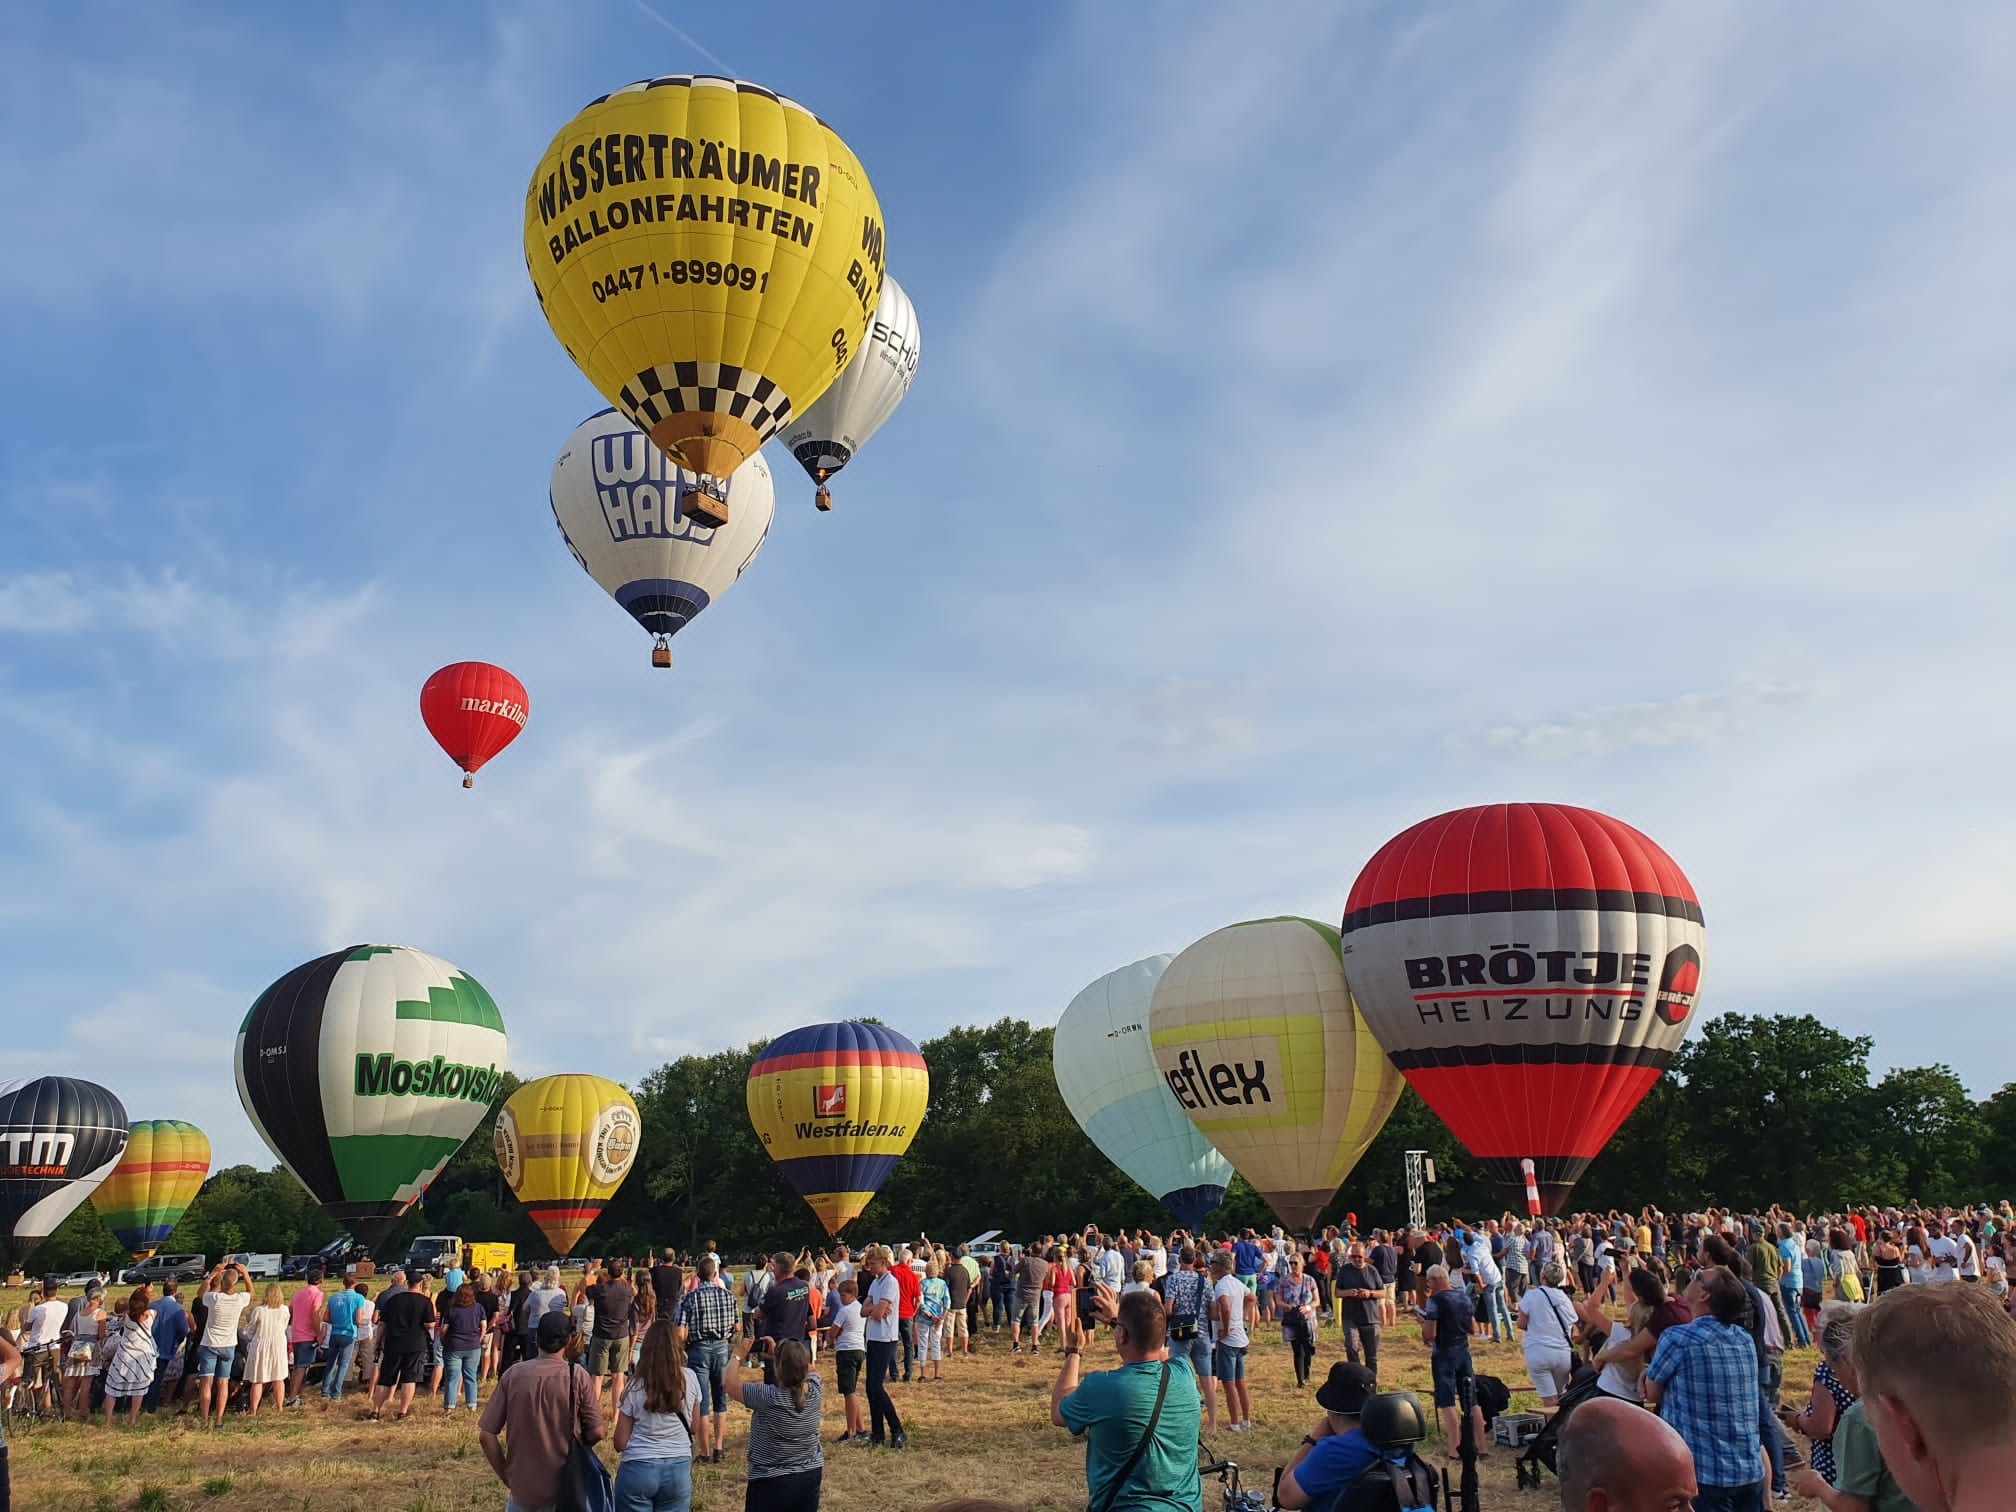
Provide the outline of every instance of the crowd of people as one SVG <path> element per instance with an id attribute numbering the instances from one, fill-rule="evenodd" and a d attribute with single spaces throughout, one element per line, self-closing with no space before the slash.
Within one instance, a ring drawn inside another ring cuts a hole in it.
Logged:
<path id="1" fill-rule="evenodd" d="M 1380 1392 L 1381 1336 L 1405 1322 L 1429 1352 L 1434 1412 L 1453 1460 L 1469 1413 L 1471 1452 L 1488 1456 L 1488 1402 L 1470 1351 L 1480 1338 L 1518 1346 L 1543 1412 L 1561 1414 L 1561 1482 L 1570 1505 L 1761 1509 L 1796 1490 L 1838 1510 L 1973 1512 L 1972 1485 L 1944 1479 L 1963 1424 L 1981 1432 L 2016 1407 L 2016 1213 L 1997 1209 L 1601 1215 L 1542 1220 L 1510 1215 L 1417 1229 L 1191 1236 L 1085 1231 L 975 1252 L 928 1243 L 782 1254 L 729 1270 L 716 1252 L 589 1264 L 567 1285 L 558 1269 L 328 1278 L 314 1273 L 290 1295 L 221 1264 L 188 1292 L 172 1281 L 115 1295 L 98 1281 L 66 1300 L 51 1281 L 0 1326 L 0 1375 L 19 1374 L 15 1393 L 46 1415 L 131 1424 L 144 1413 L 188 1413 L 206 1426 L 358 1396 L 361 1415 L 402 1420 L 425 1402 L 475 1415 L 482 1448 L 519 1512 L 550 1505 L 573 1443 L 614 1439 L 616 1507 L 661 1512 L 690 1505 L 692 1464 L 728 1455 L 730 1403 L 746 1414 L 746 1504 L 757 1512 L 818 1506 L 828 1390 L 839 1397 L 837 1446 L 903 1450 L 909 1441 L 891 1383 L 933 1384 L 992 1332 L 1015 1354 L 1058 1351 L 1051 1421 L 1086 1436 L 1088 1494 L 1114 1509 L 1199 1505 L 1198 1438 L 1253 1428 L 1247 1354 L 1261 1329 L 1279 1329 L 1298 1390 L 1312 1389 L 1320 1415 L 1280 1481 L 1280 1506 L 1319 1506 L 1378 1457 L 1354 1423 Z M 1695 1489 L 1665 1501 L 1571 1500 L 1636 1453 L 1678 1487 L 1679 1444 Z M 1805 1402 L 1785 1400 L 1784 1353 L 1813 1342 L 1819 1355 Z M 1103 1331 L 1119 1357 L 1115 1369 L 1084 1374 L 1084 1352 Z M 1993 1379 L 2003 1394 L 1993 1412 L 1951 1383 Z M 1315 1385 L 1318 1342 L 1333 1333 L 1344 1354 Z M 1959 1357 L 1943 1372 L 1915 1353 L 1943 1342 Z M 1630 1429 L 1587 1442 L 1622 1412 Z"/>

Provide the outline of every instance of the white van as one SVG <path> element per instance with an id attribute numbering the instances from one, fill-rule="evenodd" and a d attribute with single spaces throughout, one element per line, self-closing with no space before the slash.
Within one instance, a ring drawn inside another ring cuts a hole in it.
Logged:
<path id="1" fill-rule="evenodd" d="M 225 1256 L 225 1263 L 242 1265 L 250 1278 L 257 1280 L 279 1279 L 285 1256 L 277 1253 L 244 1252 Z"/>

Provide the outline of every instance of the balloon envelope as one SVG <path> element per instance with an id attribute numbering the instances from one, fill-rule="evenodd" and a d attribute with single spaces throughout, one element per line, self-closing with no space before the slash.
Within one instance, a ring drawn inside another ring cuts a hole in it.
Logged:
<path id="1" fill-rule="evenodd" d="M 751 1123 L 784 1177 L 811 1206 L 830 1236 L 858 1216 L 893 1170 L 923 1118 L 929 1098 L 928 1069 L 914 1042 L 880 1025 L 849 1021 L 798 1028 L 772 1041 L 752 1065 L 744 1091 Z"/>
<path id="2" fill-rule="evenodd" d="M 48 1076 L 0 1083 L 0 1258 L 10 1268 L 24 1265 L 42 1242 L 91 1194 L 116 1165 L 128 1141 L 128 1119 L 120 1100 L 104 1087 L 75 1077 Z"/>
<path id="3" fill-rule="evenodd" d="M 241 1101 L 260 1136 L 327 1212 L 369 1247 L 380 1245 L 393 1224 L 468 1138 L 494 1100 L 506 1059 L 506 1031 L 495 1002 L 473 978 L 446 962 L 405 946 L 359 945 L 302 964 L 272 984 L 249 1009 L 237 1036 L 236 1072 Z"/>
<path id="4" fill-rule="evenodd" d="M 1337 934 L 1327 926 L 1297 917 L 1236 924 L 1208 935 L 1174 958 L 1154 990 L 1150 1016 L 1151 1042 L 1159 1070 L 1190 1118 L 1292 1229 L 1310 1229 L 1389 1115 L 1403 1085 L 1352 1004 L 1339 956 Z"/>
<path id="5" fill-rule="evenodd" d="M 640 431 L 612 409 L 590 416 L 570 436 L 553 467 L 549 497 L 555 520 L 571 553 L 589 575 L 651 634 L 671 637 L 734 585 L 760 552 L 774 515 L 774 487 L 764 458 L 755 456 L 728 481 L 728 523 L 714 527 L 689 517 L 678 500 L 696 478 L 670 462 Z"/>
<path id="6" fill-rule="evenodd" d="M 892 415 L 911 387 L 921 352 L 921 336 L 914 306 L 894 278 L 885 278 L 878 307 L 866 340 L 844 372 L 818 401 L 785 429 L 782 443 L 815 482 L 821 483 L 840 470 Z"/>
<path id="7" fill-rule="evenodd" d="M 517 1089 L 500 1110 L 493 1137 L 496 1160 L 507 1185 L 564 1260 L 628 1175 L 636 1157 L 640 1132 L 639 1110 L 627 1092 L 613 1081 L 589 1074 L 560 1074 L 534 1080 Z"/>
<path id="8" fill-rule="evenodd" d="M 211 1153 L 208 1137 L 193 1124 L 180 1120 L 149 1120 L 132 1123 L 123 1157 L 92 1196 L 92 1203 L 107 1227 L 136 1260 L 148 1257 L 164 1243 L 198 1193 L 210 1169 Z"/>
<path id="9" fill-rule="evenodd" d="M 884 257 L 882 214 L 867 176 L 844 141 L 804 107 L 755 84 L 710 76 L 676 75 L 641 81 L 594 100 L 554 137 L 527 187 L 523 252 L 543 313 L 563 346 L 598 390 L 671 457 L 692 472 L 725 479 L 755 457 L 760 445 L 825 391 L 861 347 L 880 294 Z"/>
<path id="10" fill-rule="evenodd" d="M 420 709 L 425 725 L 444 751 L 465 773 L 472 775 L 520 734 L 530 713 L 524 685 L 507 670 L 484 662 L 459 662 L 439 669 L 429 677 L 420 694 Z"/>
<path id="11" fill-rule="evenodd" d="M 1064 1011 L 1053 1037 L 1053 1070 L 1062 1100 L 1096 1147 L 1125 1174 L 1159 1200 L 1183 1229 L 1200 1232 L 1205 1216 L 1220 1205 L 1233 1168 L 1192 1123 L 1164 1080 L 1149 1043 L 1149 1011 L 1153 993 L 1172 957 L 1159 954 L 1108 974 L 1078 993 Z"/>
<path id="12" fill-rule="evenodd" d="M 1357 1000 L 1395 1065 L 1496 1181 L 1524 1199 L 1520 1159 L 1532 1158 L 1545 1211 L 1558 1211 L 1574 1182 L 1671 1061 L 1691 1018 L 1706 948 L 1701 910 L 1691 885 L 1665 852 L 1633 828 L 1592 810 L 1547 804 L 1495 804 L 1442 814 L 1400 833 L 1367 863 L 1350 892 L 1344 924 L 1346 970 Z"/>

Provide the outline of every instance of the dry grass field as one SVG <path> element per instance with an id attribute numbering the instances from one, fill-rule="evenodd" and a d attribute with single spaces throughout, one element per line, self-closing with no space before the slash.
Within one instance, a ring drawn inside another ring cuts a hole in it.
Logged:
<path id="1" fill-rule="evenodd" d="M 420 1403 L 407 1423 L 364 1421 L 353 1393 L 338 1407 L 312 1397 L 309 1407 L 248 1421 L 239 1413 L 211 1432 L 184 1418 L 145 1419 L 134 1429 L 65 1423 L 18 1425 L 10 1433 L 15 1512 L 495 1512 L 504 1506 L 503 1491 L 481 1456 L 471 1414 L 444 1415 L 438 1401 Z M 1058 1361 L 1054 1352 L 1011 1357 L 1004 1339 L 983 1330 L 978 1356 L 947 1362 L 943 1382 L 892 1387 L 911 1440 L 903 1453 L 831 1445 L 840 1425 L 838 1400 L 829 1398 L 824 1503 L 831 1507 L 919 1509 L 951 1495 L 991 1495 L 1026 1508 L 1076 1512 L 1084 1506 L 1081 1448 L 1048 1421 L 1048 1392 Z M 1312 1399 L 1294 1388 L 1288 1352 L 1275 1335 L 1257 1341 L 1250 1363 L 1256 1432 L 1210 1437 L 1210 1448 L 1239 1461 L 1247 1484 L 1265 1490 L 1317 1416 Z M 696 1470 L 694 1507 L 716 1512 L 740 1507 L 746 1418 L 731 1407 L 729 1460 Z M 1549 1511 L 1558 1504 L 1550 1477 L 1545 1493 L 1515 1491 L 1510 1451 L 1500 1449 L 1482 1465 L 1482 1508 Z M 1429 1395 L 1427 1354 L 1413 1329 L 1388 1333 L 1381 1384 Z M 1476 1366 L 1513 1386 L 1515 1410 L 1534 1405 L 1517 1348 L 1481 1343 Z M 1317 1378 L 1343 1353 L 1337 1333 L 1329 1332 L 1318 1353 Z M 1812 1355 L 1788 1356 L 1788 1381 L 1810 1381 Z M 1086 1367 L 1100 1368 L 1112 1359 L 1107 1346 L 1093 1348 Z M 0 1313 L 20 1302 L 20 1292 L 0 1292 Z M 1206 1482 L 1205 1507 L 1218 1506 L 1216 1482 Z M 1441 1464 L 1439 1443 L 1425 1450 Z"/>

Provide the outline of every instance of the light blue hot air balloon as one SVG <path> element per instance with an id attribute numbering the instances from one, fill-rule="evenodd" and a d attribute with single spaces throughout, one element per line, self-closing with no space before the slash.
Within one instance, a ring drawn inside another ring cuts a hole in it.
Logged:
<path id="1" fill-rule="evenodd" d="M 1054 1076 L 1064 1102 L 1096 1147 L 1121 1171 L 1156 1197 L 1184 1229 L 1198 1232 L 1206 1215 L 1220 1205 L 1234 1168 L 1195 1127 L 1169 1089 L 1156 1063 L 1149 1039 L 1149 1010 L 1154 988 L 1173 957 L 1159 954 L 1107 974 L 1081 991 L 1066 1008 L 1056 1028 L 1053 1046 Z"/>

